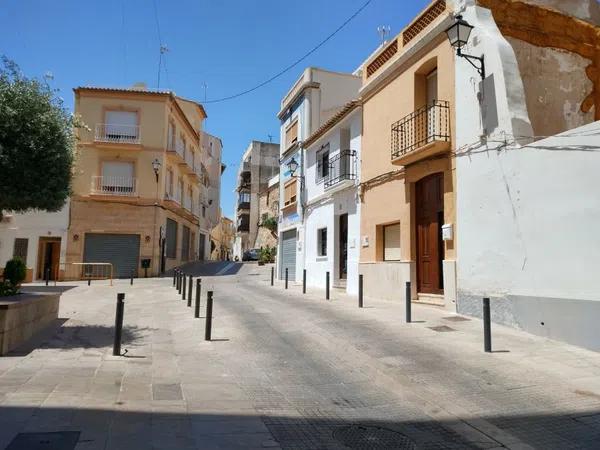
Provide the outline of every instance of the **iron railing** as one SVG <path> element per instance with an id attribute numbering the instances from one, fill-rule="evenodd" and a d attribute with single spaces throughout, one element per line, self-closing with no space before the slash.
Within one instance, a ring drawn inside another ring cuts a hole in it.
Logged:
<path id="1" fill-rule="evenodd" d="M 91 193 L 97 195 L 126 196 L 136 196 L 136 179 L 131 177 L 115 176 L 92 176 L 91 189 Z"/>
<path id="2" fill-rule="evenodd" d="M 391 126 L 391 158 L 395 159 L 405 155 L 435 141 L 450 141 L 449 120 L 449 101 L 435 100 L 430 104 L 423 107 L 406 116 Z"/>
<path id="3" fill-rule="evenodd" d="M 324 182 L 324 187 L 327 188 L 334 186 L 346 180 L 355 180 L 357 171 L 357 162 L 356 151 L 352 150 L 341 150 L 340 152 L 329 159 L 329 169 Z"/>
<path id="4" fill-rule="evenodd" d="M 101 123 L 96 125 L 95 134 L 95 141 L 122 144 L 138 144 L 141 142 L 140 133 L 140 127 L 138 126 L 118 124 L 109 124 Z"/>

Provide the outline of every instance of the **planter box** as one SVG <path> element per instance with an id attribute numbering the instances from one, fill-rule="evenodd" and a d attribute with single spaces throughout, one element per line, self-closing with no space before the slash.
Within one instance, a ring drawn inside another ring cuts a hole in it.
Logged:
<path id="1" fill-rule="evenodd" d="M 25 342 L 52 322 L 58 318 L 59 303 L 61 294 L 57 293 L 46 294 L 40 293 L 23 293 L 12 296 L 0 297 L 0 355 L 3 355 Z"/>

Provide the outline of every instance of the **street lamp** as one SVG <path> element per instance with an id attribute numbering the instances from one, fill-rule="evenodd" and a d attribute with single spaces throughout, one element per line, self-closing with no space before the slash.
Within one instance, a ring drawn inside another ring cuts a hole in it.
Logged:
<path id="1" fill-rule="evenodd" d="M 289 172 L 290 170 L 290 174 L 293 178 L 295 175 L 295 173 L 298 169 L 299 165 L 297 161 L 296 161 L 294 157 L 292 157 L 292 158 L 287 164 Z"/>
<path id="2" fill-rule="evenodd" d="M 156 177 L 156 181 L 158 184 L 159 176 L 159 171 L 161 166 L 161 162 L 157 159 L 154 159 L 152 163 L 152 166 Z"/>
<path id="3" fill-rule="evenodd" d="M 457 56 L 465 58 L 478 72 L 481 76 L 483 81 L 485 78 L 485 73 L 484 56 L 479 57 L 462 53 L 462 47 L 467 44 L 471 32 L 474 27 L 462 18 L 462 14 L 455 17 L 455 23 L 445 30 L 449 41 L 452 47 L 456 48 L 456 52 Z"/>

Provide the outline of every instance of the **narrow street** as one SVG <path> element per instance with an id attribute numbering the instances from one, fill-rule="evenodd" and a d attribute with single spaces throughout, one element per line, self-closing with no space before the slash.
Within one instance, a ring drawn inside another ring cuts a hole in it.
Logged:
<path id="1" fill-rule="evenodd" d="M 376 448 L 437 449 L 488 448 L 592 449 L 600 446 L 600 354 L 493 325 L 494 353 L 484 354 L 480 320 L 456 316 L 432 307 L 414 305 L 412 324 L 404 324 L 403 303 L 365 299 L 365 308 L 359 309 L 354 299 L 332 290 L 332 301 L 325 301 L 323 291 L 311 290 L 304 296 L 298 286 L 269 285 L 269 268 L 253 264 L 223 263 L 187 268 L 202 277 L 201 318 L 197 320 L 173 287 L 171 278 L 155 279 L 117 280 L 112 288 L 105 282 L 63 284 L 52 289 L 63 289 L 59 324 L 29 346 L 0 359 L 0 448 L 6 447 L 19 432 L 80 432 L 76 449 L 219 449 L 252 448 L 314 449 Z M 116 292 L 125 293 L 124 358 L 111 356 Z M 206 291 L 214 291 L 212 342 L 204 341 Z"/>

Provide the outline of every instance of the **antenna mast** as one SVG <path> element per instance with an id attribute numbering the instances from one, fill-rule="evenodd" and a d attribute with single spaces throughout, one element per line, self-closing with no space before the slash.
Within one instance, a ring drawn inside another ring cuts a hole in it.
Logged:
<path id="1" fill-rule="evenodd" d="M 377 27 L 377 32 L 380 37 L 382 47 L 387 41 L 388 36 L 389 38 L 390 32 L 391 30 L 389 25 L 383 25 Z"/>
<path id="2" fill-rule="evenodd" d="M 159 59 L 158 69 L 157 80 L 157 89 L 160 89 L 160 78 L 161 74 L 162 58 L 163 54 L 168 52 L 169 50 L 167 46 L 166 45 L 162 45 L 160 46 Z"/>

